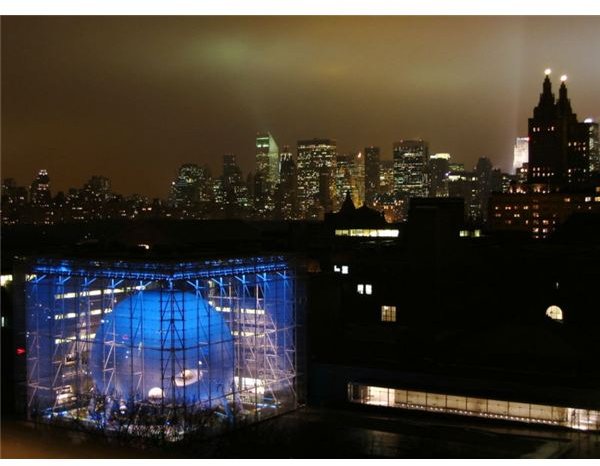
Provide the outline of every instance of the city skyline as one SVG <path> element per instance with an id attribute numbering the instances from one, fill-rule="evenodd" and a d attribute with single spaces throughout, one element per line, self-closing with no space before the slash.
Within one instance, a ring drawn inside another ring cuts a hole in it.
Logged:
<path id="1" fill-rule="evenodd" d="M 254 171 L 256 132 L 269 131 L 281 147 L 314 137 L 336 139 L 339 154 L 360 151 L 369 146 L 381 147 L 381 160 L 391 160 L 393 143 L 401 139 L 425 139 L 433 152 L 451 153 L 453 159 L 474 167 L 479 157 L 487 157 L 506 172 L 511 168 L 515 137 L 527 135 L 526 119 L 539 91 L 540 76 L 546 66 L 555 69 L 555 79 L 564 72 L 570 75 L 570 96 L 580 118 L 597 117 L 600 104 L 593 88 L 598 76 L 597 63 L 580 57 L 589 55 L 587 44 L 595 37 L 597 18 L 568 18 L 576 31 L 557 32 L 561 18 L 402 18 L 188 18 L 3 18 L 3 141 L 2 176 L 16 178 L 19 184 L 28 184 L 39 168 L 49 169 L 53 193 L 83 184 L 93 173 L 110 177 L 116 192 L 165 198 L 178 167 L 186 163 L 207 164 L 218 174 L 223 154 L 235 152 L 244 173 Z M 322 41 L 329 30 L 340 31 L 335 40 Z M 440 43 L 440 36 L 447 27 L 457 31 Z M 366 34 L 378 30 L 377 38 L 365 38 Z M 500 47 L 492 43 L 503 36 Z"/>

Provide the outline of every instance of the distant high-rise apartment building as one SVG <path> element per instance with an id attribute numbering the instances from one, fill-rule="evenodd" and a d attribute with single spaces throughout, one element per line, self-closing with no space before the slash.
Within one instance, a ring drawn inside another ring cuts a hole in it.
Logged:
<path id="1" fill-rule="evenodd" d="M 336 196 L 332 208 L 335 210 L 341 206 L 346 196 L 349 191 L 354 205 L 362 205 L 364 202 L 364 156 L 360 151 L 358 153 L 340 154 L 336 154 L 336 178 L 335 182 L 336 192 Z"/>
<path id="2" fill-rule="evenodd" d="M 600 173 L 600 139 L 599 124 L 592 119 L 588 118 L 583 121 L 588 126 L 589 144 L 588 142 L 589 151 L 590 171 L 596 173 L 596 174 Z"/>
<path id="3" fill-rule="evenodd" d="M 353 177 L 352 160 L 352 156 L 348 154 L 336 154 L 336 178 L 335 182 L 336 186 L 336 203 L 341 204 L 345 198 L 348 191 L 353 195 L 355 190 Z"/>
<path id="4" fill-rule="evenodd" d="M 427 173 L 428 155 L 428 146 L 426 142 L 422 140 L 403 140 L 394 144 L 393 152 L 394 168 L 394 181 L 396 193 L 408 197 L 427 197 L 428 193 L 428 177 Z"/>
<path id="5" fill-rule="evenodd" d="M 3 224 L 14 224 L 24 220 L 23 217 L 23 212 L 28 202 L 28 192 L 26 187 L 17 185 L 16 181 L 12 178 L 5 178 L 2 183 L 1 204 L 1 218 Z"/>
<path id="6" fill-rule="evenodd" d="M 518 169 L 528 162 L 529 156 L 529 137 L 517 137 L 515 143 L 513 153 L 513 163 L 512 167 L 515 174 L 518 172 Z"/>
<path id="7" fill-rule="evenodd" d="M 336 156 L 337 150 L 336 141 L 329 139 L 298 140 L 297 148 L 298 192 L 298 201 L 300 213 L 303 218 L 321 218 L 325 211 L 331 210 L 335 196 L 336 166 Z"/>
<path id="8" fill-rule="evenodd" d="M 437 154 L 432 154 L 429 158 L 429 180 L 430 184 L 429 189 L 429 197 L 448 197 L 448 177 L 450 170 L 450 154 L 446 153 L 439 153 Z"/>
<path id="9" fill-rule="evenodd" d="M 240 209 L 246 208 L 250 206 L 250 202 L 248 194 L 248 188 L 242 177 L 242 172 L 237 163 L 235 154 L 225 154 L 223 157 L 223 173 L 221 181 L 218 186 L 221 192 L 218 197 L 222 199 L 221 207 L 226 208 L 237 215 Z"/>
<path id="10" fill-rule="evenodd" d="M 355 186 L 353 200 L 356 206 L 362 206 L 365 202 L 365 156 L 362 152 L 358 152 L 352 155 L 352 166 L 351 164 L 352 171 L 353 185 Z"/>
<path id="11" fill-rule="evenodd" d="M 596 168 L 597 129 L 592 120 L 578 121 L 567 94 L 566 76 L 562 76 L 558 99 L 554 96 L 550 79 L 550 70 L 546 70 L 543 88 L 536 106 L 533 111 L 533 117 L 528 119 L 529 139 L 529 161 L 518 173 L 515 186 L 504 194 L 492 194 L 489 205 L 489 225 L 492 230 L 528 231 L 533 238 L 546 238 L 553 234 L 557 227 L 575 213 L 596 213 L 600 211 L 599 197 L 600 187 L 594 186 L 591 174 Z M 518 183 L 527 175 L 527 183 Z"/>
<path id="12" fill-rule="evenodd" d="M 590 168 L 590 135 L 589 124 L 577 121 L 577 116 L 572 110 L 570 100 L 567 95 L 566 76 L 562 75 L 558 99 L 553 95 L 550 77 L 550 70 L 546 70 L 546 76 L 543 83 L 543 88 L 538 105 L 534 108 L 533 117 L 529 119 L 528 125 L 529 133 L 529 153 L 528 182 L 532 184 L 541 185 L 540 189 L 554 189 L 562 186 L 583 183 L 589 180 Z"/>
<path id="13" fill-rule="evenodd" d="M 493 165 L 489 158 L 485 157 L 480 157 L 475 168 L 474 172 L 476 180 L 475 193 L 476 201 L 479 207 L 474 219 L 477 221 L 486 221 L 487 217 L 487 210 L 488 200 L 492 191 L 501 192 L 501 184 L 502 180 L 500 171 L 494 172 Z"/>
<path id="14" fill-rule="evenodd" d="M 38 206 L 49 206 L 51 201 L 50 180 L 47 170 L 41 169 L 38 173 L 36 177 L 33 181 L 30 188 L 30 200 L 31 204 Z"/>
<path id="15" fill-rule="evenodd" d="M 380 175 L 379 180 L 380 194 L 394 194 L 395 190 L 394 185 L 394 160 L 380 160 Z"/>
<path id="16" fill-rule="evenodd" d="M 365 148 L 364 155 L 365 177 L 365 204 L 369 206 L 373 206 L 375 202 L 376 198 L 380 191 L 381 162 L 380 159 L 380 151 L 379 147 L 372 146 Z"/>
<path id="17" fill-rule="evenodd" d="M 100 203 L 108 201 L 112 196 L 111 191 L 111 180 L 108 178 L 103 176 L 93 175 L 84 185 L 83 190 L 89 201 L 96 202 Z"/>

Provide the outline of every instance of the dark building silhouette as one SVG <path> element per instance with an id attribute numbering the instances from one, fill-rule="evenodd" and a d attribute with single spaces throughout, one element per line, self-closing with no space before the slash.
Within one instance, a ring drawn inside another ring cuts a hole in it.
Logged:
<path id="1" fill-rule="evenodd" d="M 30 192 L 30 198 L 31 204 L 38 206 L 45 207 L 49 206 L 51 199 L 50 183 L 50 179 L 47 170 L 41 169 L 38 173 L 37 177 L 33 181 L 31 185 Z"/>
<path id="2" fill-rule="evenodd" d="M 430 181 L 429 192 L 430 197 L 448 197 L 448 177 L 450 170 L 449 166 L 450 154 L 444 153 L 440 153 L 438 154 L 432 154 L 429 159 L 429 177 Z"/>
<path id="3" fill-rule="evenodd" d="M 516 184 L 505 194 L 494 194 L 490 200 L 489 211 L 490 228 L 497 231 L 528 232 L 533 238 L 541 239 L 550 237 L 560 225 L 576 213 L 600 213 L 600 185 L 590 176 L 597 145 L 594 125 L 592 121 L 578 122 L 567 95 L 566 76 L 561 77 L 561 84 L 557 101 L 552 91 L 549 75 L 551 70 L 546 70 L 542 93 L 533 115 L 529 120 L 529 162 L 527 166 L 527 183 Z M 523 179 L 524 171 L 519 176 Z"/>
<path id="4" fill-rule="evenodd" d="M 540 187 L 536 189 L 555 189 L 568 184 L 576 184 L 588 181 L 590 172 L 590 146 L 589 127 L 587 123 L 578 122 L 577 115 L 573 112 L 567 92 L 566 81 L 566 76 L 562 76 L 558 100 L 554 96 L 550 79 L 550 70 L 546 70 L 546 76 L 543 83 L 543 88 L 538 105 L 534 108 L 533 117 L 529 119 L 529 166 L 528 179 L 529 183 L 548 186 L 545 188 Z"/>
<path id="5" fill-rule="evenodd" d="M 370 147 L 365 148 L 365 204 L 371 206 L 375 203 L 376 197 L 379 193 L 380 189 L 380 171 L 381 166 L 380 157 L 380 151 L 379 147 L 370 146 Z"/>
<path id="6" fill-rule="evenodd" d="M 280 171 L 279 175 L 280 179 L 276 193 L 276 218 L 283 220 L 288 220 L 295 219 L 297 214 L 297 170 L 292 153 L 289 152 L 289 149 L 286 145 L 280 157 Z"/>

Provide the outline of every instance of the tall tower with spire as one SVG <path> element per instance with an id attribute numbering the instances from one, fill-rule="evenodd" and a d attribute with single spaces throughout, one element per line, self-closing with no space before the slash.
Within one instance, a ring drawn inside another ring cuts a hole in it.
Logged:
<path id="1" fill-rule="evenodd" d="M 547 68 L 539 101 L 533 112 L 533 117 L 529 119 L 529 161 L 528 182 L 541 190 L 551 190 L 574 184 L 585 183 L 589 178 L 589 144 L 588 129 L 586 125 L 577 121 L 577 116 L 572 109 L 566 86 L 567 75 L 561 76 L 561 83 L 557 101 L 552 91 L 552 85 L 550 79 L 551 70 Z"/>

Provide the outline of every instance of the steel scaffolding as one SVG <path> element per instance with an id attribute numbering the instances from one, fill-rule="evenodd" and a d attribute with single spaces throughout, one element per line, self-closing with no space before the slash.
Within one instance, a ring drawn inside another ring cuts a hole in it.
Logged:
<path id="1" fill-rule="evenodd" d="M 30 262 L 26 287 L 28 414 L 35 419 L 74 421 L 106 429 L 123 429 L 140 434 L 168 434 L 176 438 L 191 430 L 209 426 L 213 430 L 243 422 L 250 422 L 294 409 L 298 403 L 298 389 L 301 373 L 298 369 L 298 335 L 302 301 L 298 270 L 289 258 L 276 256 L 221 259 L 192 262 L 153 262 L 38 259 Z"/>

